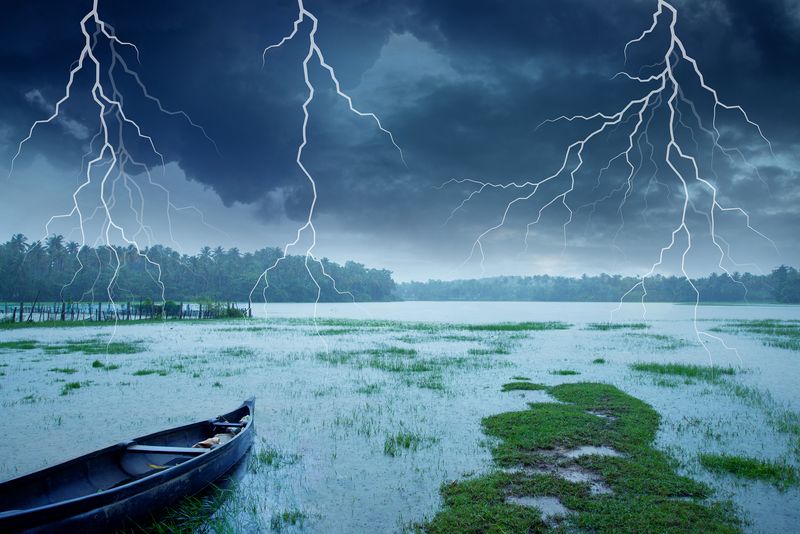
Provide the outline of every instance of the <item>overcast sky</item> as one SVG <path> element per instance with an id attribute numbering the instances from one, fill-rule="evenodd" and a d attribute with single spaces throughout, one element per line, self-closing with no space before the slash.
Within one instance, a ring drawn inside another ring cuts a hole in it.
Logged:
<path id="1" fill-rule="evenodd" d="M 568 145 L 592 130 L 579 123 L 539 124 L 560 115 L 612 113 L 653 88 L 613 75 L 625 68 L 631 74 L 652 72 L 668 46 L 666 17 L 651 37 L 630 49 L 626 66 L 623 47 L 651 24 L 656 0 L 442 1 L 306 0 L 306 6 L 319 20 L 317 42 L 358 109 L 376 113 L 404 151 L 406 166 L 388 138 L 370 118 L 352 115 L 317 62 L 311 62 L 310 76 L 315 88 L 304 163 L 317 182 L 317 255 L 391 269 L 398 280 L 517 274 L 645 273 L 679 224 L 684 192 L 680 180 L 665 163 L 668 94 L 645 111 L 651 135 L 637 139 L 631 158 L 641 164 L 627 189 L 629 170 L 623 157 L 608 162 L 625 147 L 636 116 L 588 144 L 567 203 L 575 214 L 563 233 L 569 213 L 560 201 L 547 208 L 524 242 L 527 225 L 571 180 L 565 173 L 528 201 L 516 203 L 504 227 L 483 240 L 484 266 L 476 255 L 464 265 L 480 232 L 498 223 L 506 205 L 521 189 L 485 192 L 451 214 L 471 190 L 463 185 L 438 186 L 453 178 L 500 182 L 539 180 L 557 171 Z M 270 52 L 262 69 L 261 51 L 290 32 L 298 11 L 295 1 L 100 1 L 100 16 L 140 53 L 121 47 L 122 58 L 166 109 L 185 111 L 213 142 L 179 115 L 164 115 L 118 66 L 116 80 L 127 114 L 151 136 L 166 166 L 127 130 L 127 147 L 169 191 L 172 203 L 200 209 L 170 212 L 173 231 L 169 235 L 165 194 L 140 173 L 132 172 L 146 196 L 145 224 L 152 227 L 154 240 L 192 254 L 204 245 L 252 249 L 286 244 L 306 218 L 311 196 L 309 184 L 295 163 L 307 93 L 302 70 L 311 24 L 307 19 L 294 40 Z M 800 2 L 796 0 L 676 0 L 679 36 L 723 101 L 742 106 L 772 144 L 772 150 L 739 113 L 717 109 L 720 144 L 737 150 L 713 151 L 709 136 L 698 128 L 689 101 L 706 127 L 711 125 L 714 105 L 683 62 L 676 70 L 684 97 L 677 141 L 697 158 L 701 175 L 717 188 L 720 203 L 746 209 L 754 226 L 775 244 L 747 230 L 745 218 L 736 212 L 716 212 L 717 243 L 732 256 L 722 264 L 732 270 L 768 270 L 780 263 L 799 264 L 800 69 Z M 83 45 L 80 22 L 92 3 L 31 0 L 5 7 L 0 22 L 0 241 L 19 231 L 40 239 L 50 216 L 70 211 L 86 151 L 99 127 L 98 107 L 91 102 L 92 69 L 79 73 L 60 119 L 35 131 L 6 179 L 17 145 L 36 119 L 45 118 L 63 95 L 68 73 Z M 695 180 L 688 166 L 678 164 L 691 183 L 690 227 L 695 237 L 688 267 L 696 274 L 718 270 L 719 251 L 707 233 L 711 191 Z M 115 214 L 131 226 L 128 192 L 119 188 Z M 80 240 L 74 220 L 58 219 L 51 229 Z M 674 272 L 685 244 L 680 235 L 675 254 L 667 254 L 663 272 Z M 89 214 L 99 192 L 89 187 L 79 199 Z M 88 223 L 87 242 L 96 241 L 101 213 Z M 96 56 L 109 68 L 108 47 L 100 42 Z"/>

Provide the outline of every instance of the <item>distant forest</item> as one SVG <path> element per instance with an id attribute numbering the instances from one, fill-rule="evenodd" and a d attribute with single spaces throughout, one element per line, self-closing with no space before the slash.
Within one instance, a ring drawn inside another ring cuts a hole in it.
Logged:
<path id="1" fill-rule="evenodd" d="M 263 271 L 282 255 L 282 250 L 274 247 L 243 253 L 235 248 L 228 249 L 203 247 L 196 256 L 181 254 L 167 247 L 156 245 L 145 250 L 152 264 L 132 247 L 80 247 L 56 234 L 42 242 L 29 240 L 17 233 L 0 246 L 0 301 L 72 302 L 107 299 L 106 288 L 113 275 L 117 254 L 121 264 L 117 278 L 112 287 L 115 301 L 161 300 L 161 290 L 156 281 L 160 264 L 166 299 L 177 302 L 246 302 L 251 289 Z M 396 284 L 388 270 L 367 268 L 362 264 L 348 261 L 343 266 L 323 258 L 322 263 L 340 291 L 349 291 L 360 302 L 401 300 L 468 301 L 616 301 L 638 282 L 637 278 L 606 274 L 576 278 L 543 275 L 530 277 L 508 276 L 468 280 L 415 282 Z M 780 266 L 767 275 L 734 274 L 732 278 L 716 274 L 694 280 L 704 302 L 746 302 L 761 302 L 800 303 L 800 274 L 794 267 Z M 270 275 L 266 295 L 269 302 L 314 302 L 318 290 L 307 273 L 304 256 L 289 256 Z M 646 281 L 647 301 L 692 302 L 696 296 L 684 278 L 655 276 Z M 350 301 L 350 296 L 336 293 L 330 280 L 324 277 L 318 264 L 309 261 L 309 267 L 321 286 L 321 302 Z M 638 289 L 628 295 L 627 300 L 639 300 L 643 293 Z M 262 302 L 263 280 L 252 300 Z"/>
<path id="2" fill-rule="evenodd" d="M 584 276 L 577 278 L 544 275 L 527 277 L 507 276 L 465 280 L 416 282 L 405 283 L 398 285 L 397 294 L 402 300 L 527 301 L 576 301 L 587 302 L 616 301 L 639 282 L 639 278 L 603 274 L 596 276 Z M 794 267 L 780 266 L 767 275 L 733 273 L 732 279 L 726 275 L 711 274 L 707 277 L 693 280 L 704 302 L 761 302 L 800 303 L 800 274 Z M 658 275 L 646 280 L 647 301 L 676 302 L 694 302 L 696 294 L 684 278 L 673 276 L 666 277 Z M 643 295 L 641 289 L 637 288 L 626 297 L 626 301 L 639 301 Z"/>
<path id="3" fill-rule="evenodd" d="M 51 236 L 44 241 L 29 242 L 25 236 L 17 234 L 0 246 L 0 301 L 29 302 L 107 300 L 106 288 L 113 277 L 117 254 L 121 264 L 117 279 L 111 288 L 115 301 L 161 300 L 161 288 L 157 283 L 160 264 L 166 299 L 176 302 L 246 302 L 253 286 L 265 269 L 273 264 L 284 253 L 278 248 L 269 248 L 243 253 L 235 248 L 228 249 L 203 247 L 197 255 L 183 255 L 167 247 L 157 245 L 142 251 L 154 263 L 150 263 L 132 247 L 80 247 L 58 235 Z M 396 287 L 389 270 L 370 269 L 356 262 L 347 262 L 343 266 L 322 258 L 325 270 L 335 281 L 338 291 L 350 291 L 357 302 L 394 300 Z M 306 270 L 305 256 L 288 256 L 269 276 L 269 287 L 265 295 L 270 302 L 313 302 L 317 295 L 317 288 Z M 317 263 L 309 262 L 309 268 L 321 286 L 321 302 L 351 301 L 351 296 L 338 294 Z M 252 301 L 263 302 L 263 279 Z"/>

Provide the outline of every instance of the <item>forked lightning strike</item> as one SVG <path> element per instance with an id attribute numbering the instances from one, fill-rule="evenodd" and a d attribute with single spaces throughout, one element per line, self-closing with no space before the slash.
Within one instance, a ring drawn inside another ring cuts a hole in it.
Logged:
<path id="1" fill-rule="evenodd" d="M 34 122 L 25 138 L 21 140 L 11 163 L 10 175 L 24 147 L 39 126 L 52 123 L 63 116 L 62 107 L 72 98 L 76 77 L 84 71 L 88 71 L 93 80 L 90 92 L 92 102 L 97 108 L 97 128 L 82 159 L 82 183 L 72 192 L 72 207 L 69 212 L 52 216 L 45 226 L 46 234 L 50 235 L 50 226 L 55 220 L 76 217 L 81 238 L 77 256 L 80 267 L 66 287 L 73 282 L 84 267 L 79 254 L 87 244 L 85 224 L 99 213 L 103 217 L 100 234 L 94 243 L 104 245 L 114 258 L 114 271 L 106 287 L 106 292 L 116 318 L 117 313 L 113 290 L 122 263 L 113 242 L 118 239 L 135 248 L 137 254 L 157 272 L 154 281 L 160 288 L 162 303 L 165 299 L 165 286 L 161 279 L 161 266 L 149 256 L 138 240 L 143 233 L 151 246 L 153 239 L 152 230 L 144 223 L 145 192 L 128 169 L 146 175 L 147 183 L 165 196 L 168 227 L 171 240 L 176 245 L 172 230 L 172 212 L 188 210 L 196 211 L 204 222 L 202 214 L 193 206 L 178 206 L 172 202 L 169 190 L 154 179 L 148 165 L 135 159 L 125 145 L 126 132 L 131 131 L 136 138 L 145 142 L 160 161 L 163 168 L 165 162 L 152 137 L 144 132 L 138 123 L 125 112 L 123 93 L 117 85 L 116 70 L 120 65 L 125 75 L 133 80 L 144 98 L 154 103 L 160 112 L 173 116 L 179 115 L 200 131 L 216 147 L 216 143 L 184 112 L 167 110 L 158 98 L 150 94 L 136 71 L 131 69 L 119 49 L 131 49 L 139 62 L 139 50 L 134 44 L 118 38 L 113 27 L 99 17 L 98 0 L 94 0 L 92 8 L 80 21 L 84 47 L 70 69 L 64 95 L 56 102 L 51 116 Z M 127 193 L 128 205 L 137 224 L 132 228 L 126 228 L 126 224 L 114 215 L 117 187 L 121 183 Z M 85 217 L 81 197 L 93 185 L 99 185 L 97 205 L 89 216 Z M 110 61 L 106 61 L 97 47 L 101 44 L 107 45 Z"/>
<path id="2" fill-rule="evenodd" d="M 322 287 L 309 266 L 310 262 L 317 263 L 323 276 L 331 283 L 334 290 L 340 295 L 347 295 L 355 302 L 354 296 L 349 291 L 340 291 L 336 286 L 336 281 L 326 270 L 323 262 L 314 255 L 316 244 L 316 230 L 313 219 L 318 198 L 317 193 L 317 183 L 303 161 L 304 150 L 308 143 L 309 106 L 314 98 L 316 89 L 309 77 L 309 63 L 315 58 L 321 68 L 327 72 L 337 95 L 346 101 L 349 111 L 360 117 L 367 117 L 372 119 L 380 131 L 384 133 L 398 152 L 402 162 L 406 164 L 401 147 L 396 142 L 393 133 L 383 126 L 378 116 L 373 113 L 361 111 L 354 106 L 352 98 L 341 89 L 340 83 L 333 67 L 325 61 L 324 55 L 316 40 L 318 25 L 318 18 L 305 8 L 302 0 L 298 0 L 298 14 L 293 24 L 292 31 L 278 42 L 266 47 L 262 54 L 262 65 L 266 64 L 267 55 L 271 50 L 276 49 L 293 40 L 297 35 L 301 24 L 308 20 L 311 25 L 308 34 L 308 50 L 302 62 L 303 75 L 308 94 L 303 104 L 302 140 L 297 149 L 295 162 L 309 183 L 312 193 L 312 197 L 306 220 L 296 231 L 295 239 L 284 246 L 283 253 L 275 262 L 264 270 L 250 292 L 249 301 L 252 305 L 252 296 L 263 280 L 262 294 L 266 314 L 267 294 L 269 287 L 269 274 L 287 258 L 290 250 L 298 245 L 307 231 L 311 241 L 304 253 L 306 270 L 317 291 L 314 307 L 314 318 L 317 318 L 317 308 L 321 295 Z"/>
<path id="3" fill-rule="evenodd" d="M 618 128 L 630 128 L 627 146 L 622 152 L 613 155 L 598 176 L 594 191 L 599 187 L 602 176 L 616 160 L 623 159 L 628 170 L 623 184 L 608 196 L 580 207 L 593 206 L 624 190 L 618 213 L 622 218 L 622 211 L 634 188 L 634 182 L 644 160 L 643 140 L 650 149 L 649 160 L 655 164 L 655 149 L 649 137 L 653 115 L 657 109 L 666 104 L 667 127 L 666 144 L 663 160 L 673 175 L 682 194 L 679 219 L 671 232 L 669 240 L 659 251 L 658 258 L 640 280 L 623 295 L 615 311 L 619 310 L 624 299 L 637 289 L 642 292 L 642 304 L 645 314 L 646 282 L 663 263 L 665 254 L 675 248 L 679 237 L 685 239 L 686 245 L 681 251 L 681 273 L 695 294 L 694 331 L 697 339 L 712 357 L 705 340 L 715 340 L 726 349 L 735 351 L 719 337 L 698 329 L 698 311 L 700 292 L 691 279 L 686 266 L 687 256 L 692 248 L 693 231 L 686 219 L 690 209 L 706 218 L 709 236 L 719 255 L 718 266 L 730 279 L 735 281 L 725 264 L 726 260 L 736 265 L 729 253 L 729 245 L 717 232 L 717 215 L 729 212 L 743 217 L 748 230 L 774 245 L 771 240 L 752 226 L 749 214 L 740 207 L 724 205 L 719 199 L 717 187 L 701 171 L 696 156 L 679 141 L 678 128 L 688 129 L 695 147 L 699 150 L 694 130 L 686 124 L 680 108 L 681 103 L 688 107 L 697 129 L 711 141 L 712 176 L 714 155 L 718 152 L 732 162 L 739 159 L 761 179 L 755 166 L 750 165 L 741 150 L 723 145 L 718 124 L 718 111 L 725 110 L 738 113 L 763 141 L 772 155 L 772 146 L 757 123 L 753 121 L 741 106 L 727 104 L 720 99 L 716 90 L 708 85 L 695 59 L 689 55 L 676 30 L 678 12 L 667 0 L 658 0 L 657 8 L 652 16 L 652 24 L 637 37 L 625 44 L 624 55 L 627 64 L 629 48 L 644 41 L 658 29 L 665 18 L 668 22 L 669 44 L 661 60 L 655 64 L 642 67 L 636 75 L 622 71 L 614 77 L 622 76 L 647 88 L 644 95 L 629 101 L 618 111 L 611 113 L 598 112 L 587 115 L 562 116 L 544 121 L 541 125 L 560 121 L 589 123 L 600 122 L 590 133 L 568 146 L 558 170 L 540 180 L 502 183 L 471 179 L 451 179 L 442 185 L 465 184 L 473 189 L 450 214 L 448 221 L 468 203 L 488 190 L 515 190 L 515 197 L 507 203 L 498 222 L 478 235 L 464 264 L 479 254 L 482 270 L 485 262 L 484 239 L 505 225 L 512 209 L 534 199 L 543 202 L 534 219 L 527 223 L 525 237 L 526 247 L 531 229 L 541 221 L 545 209 L 559 203 L 569 212 L 563 226 L 565 249 L 567 244 L 567 226 L 572 222 L 574 213 L 568 202 L 568 196 L 576 189 L 576 174 L 584 165 L 584 149 L 594 138 Z M 712 99 L 711 124 L 704 124 L 694 102 L 688 99 L 675 70 L 682 64 L 687 65 L 701 91 Z M 696 187 L 710 197 L 709 205 L 698 208 L 701 203 L 692 187 Z M 553 197 L 541 198 L 540 190 L 546 185 L 559 187 Z M 641 75 L 645 69 L 661 69 L 653 75 Z M 691 172 L 678 170 L 680 165 L 687 165 Z M 654 173 L 650 178 L 649 188 L 654 180 L 659 183 Z M 631 157 L 637 150 L 641 157 Z M 566 175 L 568 180 L 558 180 Z"/>

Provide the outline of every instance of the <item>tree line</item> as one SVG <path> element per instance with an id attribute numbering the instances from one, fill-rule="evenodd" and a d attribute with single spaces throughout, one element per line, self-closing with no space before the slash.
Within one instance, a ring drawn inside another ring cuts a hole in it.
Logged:
<path id="1" fill-rule="evenodd" d="M 284 255 L 280 248 L 270 247 L 243 253 L 236 248 L 229 249 L 204 247 L 195 255 L 182 254 L 160 244 L 138 251 L 134 246 L 92 247 L 66 241 L 61 235 L 51 235 L 43 241 L 30 242 L 23 234 L 16 234 L 0 246 L 0 300 L 15 302 L 71 302 L 108 300 L 106 288 L 110 285 L 113 298 L 118 302 L 149 300 L 156 303 L 165 300 L 179 302 L 246 302 L 254 285 L 261 279 L 253 296 L 253 302 L 262 302 L 265 296 L 269 302 L 314 302 L 318 291 L 314 278 L 319 283 L 320 302 L 351 301 L 387 301 L 395 298 L 396 285 L 389 270 L 368 268 L 351 260 L 342 265 L 323 259 L 318 263 L 306 260 L 305 256 L 287 256 L 268 276 L 268 288 L 260 275 Z"/>
<path id="2" fill-rule="evenodd" d="M 413 282 L 398 284 L 397 296 L 404 300 L 538 301 L 575 301 L 588 302 L 617 301 L 631 289 L 636 288 L 626 295 L 626 300 L 640 301 L 644 292 L 637 277 L 603 274 L 596 276 L 584 276 L 577 278 L 544 275 L 532 276 L 505 276 L 468 280 Z M 692 279 L 704 302 L 761 302 L 800 303 L 800 274 L 794 267 L 780 266 L 767 275 L 755 275 L 748 273 L 733 273 L 731 277 L 715 273 L 703 278 Z M 684 277 L 658 275 L 647 279 L 644 284 L 647 301 L 676 302 L 694 302 L 697 295 Z"/>
<path id="3" fill-rule="evenodd" d="M 134 246 L 82 247 L 57 235 L 31 242 L 21 233 L 0 245 L 0 301 L 21 302 L 74 302 L 107 300 L 106 288 L 111 284 L 112 296 L 119 302 L 148 300 L 155 303 L 164 300 L 179 302 L 246 302 L 254 285 L 267 267 L 283 256 L 281 248 L 273 247 L 242 253 L 236 248 L 229 249 L 204 247 L 195 255 L 181 254 L 168 247 L 157 245 L 138 251 Z M 322 258 L 321 265 L 302 256 L 289 256 L 268 274 L 268 288 L 261 277 L 252 301 L 287 302 L 312 302 L 316 300 L 319 282 L 320 302 L 348 302 L 353 297 L 360 302 L 397 300 L 558 301 L 617 301 L 634 286 L 626 298 L 632 301 L 641 299 L 643 291 L 638 278 L 605 274 L 575 278 L 545 275 L 529 276 L 506 276 L 466 280 L 395 283 L 389 270 L 368 268 L 351 260 L 341 265 Z M 734 272 L 732 276 L 714 274 L 693 280 L 703 301 L 800 303 L 800 274 L 794 267 L 780 266 L 767 275 Z M 644 286 L 647 301 L 690 302 L 696 300 L 694 290 L 683 277 L 658 275 L 647 279 Z"/>

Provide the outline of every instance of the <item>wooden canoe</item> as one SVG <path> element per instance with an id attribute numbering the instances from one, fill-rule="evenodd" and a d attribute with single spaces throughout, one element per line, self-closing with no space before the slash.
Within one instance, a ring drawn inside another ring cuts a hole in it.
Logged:
<path id="1" fill-rule="evenodd" d="M 162 431 L 111 446 L 42 470 L 0 483 L 0 532 L 92 532 L 112 531 L 150 516 L 164 507 L 197 493 L 224 475 L 242 459 L 253 443 L 253 418 L 255 401 L 251 397 L 235 410 L 215 418 Z M 219 434 L 222 442 L 205 449 L 193 445 Z"/>

